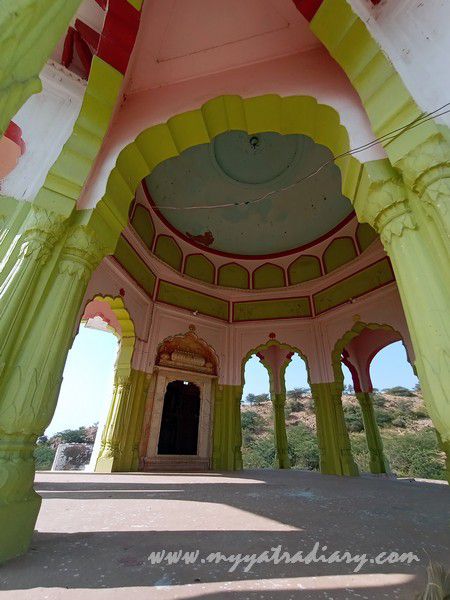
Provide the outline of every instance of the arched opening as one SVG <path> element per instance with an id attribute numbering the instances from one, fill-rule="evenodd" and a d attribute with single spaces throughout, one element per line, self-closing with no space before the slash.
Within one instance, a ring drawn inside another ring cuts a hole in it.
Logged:
<path id="1" fill-rule="evenodd" d="M 383 443 L 384 452 L 393 473 L 399 477 L 410 477 L 430 479 L 446 479 L 445 464 L 445 454 L 440 450 L 436 433 L 425 405 L 419 381 L 411 365 L 404 345 L 400 340 L 382 347 L 372 358 L 369 365 L 370 377 L 373 386 L 372 397 L 375 415 Z"/>
<path id="2" fill-rule="evenodd" d="M 275 468 L 276 452 L 274 436 L 274 426 L 273 413 L 270 392 L 270 376 L 267 368 L 256 354 L 250 355 L 244 363 L 243 374 L 244 386 L 241 401 L 241 418 L 242 444 L 241 448 L 243 469 L 265 468 Z"/>
<path id="3" fill-rule="evenodd" d="M 50 455 L 45 445 L 57 452 L 53 465 L 54 470 L 113 471 L 112 445 L 120 444 L 124 455 L 127 431 L 118 432 L 118 425 L 126 427 L 126 422 L 120 416 L 123 409 L 124 398 L 123 391 L 131 372 L 131 362 L 135 341 L 134 326 L 121 298 L 97 296 L 85 306 L 81 322 L 81 327 L 68 356 L 59 401 L 52 422 L 47 431 L 52 435 L 40 439 L 36 453 L 38 463 L 47 456 L 47 469 Z"/>
<path id="4" fill-rule="evenodd" d="M 320 456 L 316 430 L 316 419 L 314 402 L 311 395 L 308 371 L 306 361 L 296 351 L 292 356 L 289 363 L 285 368 L 284 379 L 286 393 L 285 414 L 289 456 L 291 468 L 319 471 Z"/>
<path id="5" fill-rule="evenodd" d="M 114 367 L 118 352 L 119 344 L 117 337 L 102 318 L 99 316 L 92 319 L 83 320 L 69 352 L 64 370 L 62 383 L 55 412 L 44 436 L 39 438 L 35 453 L 37 470 L 51 470 L 59 445 L 61 457 L 59 464 L 55 464 L 55 469 L 74 470 L 90 470 L 91 459 L 98 453 L 102 429 L 111 400 L 114 380 Z M 63 449 L 64 444 L 73 444 L 73 450 L 64 460 Z"/>
<path id="6" fill-rule="evenodd" d="M 167 386 L 164 400 L 158 446 L 158 455 L 197 455 L 198 437 L 200 406 L 200 387 L 190 382 L 177 380 L 170 382 Z"/>
<path id="7" fill-rule="evenodd" d="M 341 351 L 341 364 L 334 363 L 336 376 L 341 385 L 343 410 L 354 459 L 361 472 L 392 473 L 401 477 L 419 477 L 435 479 L 445 479 L 445 455 L 440 452 L 436 435 L 424 404 L 419 384 L 401 335 L 389 326 L 373 324 L 358 324 L 337 344 L 335 352 Z"/>

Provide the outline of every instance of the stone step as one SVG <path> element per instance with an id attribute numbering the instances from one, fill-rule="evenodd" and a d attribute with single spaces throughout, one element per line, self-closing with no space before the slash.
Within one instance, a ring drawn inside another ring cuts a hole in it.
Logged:
<path id="1" fill-rule="evenodd" d="M 207 459 L 195 456 L 158 456 L 144 461 L 143 471 L 150 472 L 202 472 L 210 470 L 210 461 Z"/>

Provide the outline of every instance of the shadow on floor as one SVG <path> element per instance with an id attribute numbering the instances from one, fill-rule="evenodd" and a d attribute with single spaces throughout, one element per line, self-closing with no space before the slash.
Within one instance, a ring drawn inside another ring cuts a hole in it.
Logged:
<path id="1" fill-rule="evenodd" d="M 299 589 L 308 590 L 306 598 L 412 598 L 424 585 L 426 563 L 430 558 L 444 563 L 448 560 L 450 504 L 450 490 L 447 486 L 372 479 L 334 477 L 299 471 L 250 471 L 241 473 L 178 475 L 149 474 L 100 476 L 85 474 L 41 474 L 35 488 L 44 498 L 43 508 L 30 551 L 26 556 L 12 561 L 0 568 L 0 590 L 30 590 L 34 588 L 78 589 L 147 588 L 158 598 L 238 599 L 243 598 L 290 598 L 305 593 L 282 587 L 286 578 Z M 224 555 L 261 553 L 279 545 L 292 555 L 299 551 L 306 555 L 317 542 L 327 556 L 336 551 L 372 557 L 383 551 L 414 552 L 421 560 L 410 564 L 377 565 L 368 563 L 354 576 L 352 564 L 297 563 L 257 564 L 247 574 L 242 566 L 230 573 L 228 563 L 212 564 L 200 560 L 219 550 Z M 200 555 L 195 564 L 150 564 L 149 554 L 163 550 L 193 552 L 200 548 Z M 189 586 L 189 594 L 175 595 L 177 586 Z M 261 579 L 270 579 L 267 590 L 258 588 Z M 313 576 L 321 589 L 309 591 Z"/>

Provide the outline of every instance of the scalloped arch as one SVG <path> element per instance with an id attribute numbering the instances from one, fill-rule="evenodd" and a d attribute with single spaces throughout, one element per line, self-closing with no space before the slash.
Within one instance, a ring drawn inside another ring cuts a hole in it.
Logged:
<path id="1" fill-rule="evenodd" d="M 387 324 L 373 323 L 366 323 L 359 321 L 354 324 L 352 328 L 345 333 L 342 337 L 338 339 L 334 346 L 331 357 L 333 370 L 336 382 L 343 384 L 344 378 L 341 366 L 341 356 L 343 351 L 347 344 L 361 333 L 365 329 L 382 329 L 394 332 L 398 335 L 405 349 L 408 360 L 409 361 L 414 371 L 414 366 L 411 362 L 408 354 L 408 350 L 405 344 L 403 337 L 400 332 L 393 327 Z"/>
<path id="2" fill-rule="evenodd" d="M 111 331 L 119 338 L 120 342 L 116 366 L 116 373 L 127 374 L 131 373 L 131 362 L 135 346 L 136 337 L 134 324 L 121 296 L 114 297 L 107 295 L 96 295 L 89 301 L 86 304 L 83 312 L 82 321 L 96 316 L 101 316 L 108 324 Z"/>
<path id="3" fill-rule="evenodd" d="M 268 340 L 268 342 L 261 344 L 247 352 L 242 361 L 241 366 L 241 380 L 244 386 L 245 380 L 245 366 L 247 362 L 252 356 L 257 354 L 257 353 L 267 349 L 272 346 L 277 346 L 299 355 L 305 363 L 307 374 L 308 382 L 310 382 L 310 371 L 307 356 L 297 347 L 285 342 L 281 342 L 275 339 Z M 273 376 L 270 366 L 263 364 L 269 374 L 269 379 L 272 380 Z M 290 361 L 286 361 L 282 368 L 284 373 Z"/>
<path id="4" fill-rule="evenodd" d="M 117 237 L 127 224 L 129 206 L 142 179 L 150 174 L 157 165 L 170 158 L 176 157 L 186 149 L 209 142 L 219 134 L 229 131 L 237 130 L 249 133 L 272 132 L 283 134 L 302 134 L 310 137 L 317 143 L 328 147 L 335 157 L 349 150 L 349 138 L 346 128 L 341 124 L 337 111 L 329 106 L 319 103 L 312 96 L 290 96 L 266 95 L 243 99 L 236 95 L 223 95 L 210 100 L 197 109 L 174 116 L 165 123 L 153 126 L 139 134 L 136 139 L 122 150 L 108 178 L 105 193 L 94 210 L 94 216 L 100 211 L 106 221 L 114 227 L 114 233 Z M 342 193 L 351 200 L 356 192 L 362 166 L 356 158 L 348 155 L 335 161 L 341 172 L 342 180 Z"/>

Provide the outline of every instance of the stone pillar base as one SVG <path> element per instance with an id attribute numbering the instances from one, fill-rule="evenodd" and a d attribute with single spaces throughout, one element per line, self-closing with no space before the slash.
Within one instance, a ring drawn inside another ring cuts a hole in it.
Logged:
<path id="1" fill-rule="evenodd" d="M 110 457 L 99 457 L 96 464 L 95 469 L 95 473 L 112 473 L 114 470 L 114 464 L 115 460 L 112 456 Z"/>
<path id="2" fill-rule="evenodd" d="M 37 493 L 33 492 L 33 495 L 28 499 L 23 501 L 0 504 L 0 563 L 26 553 L 30 544 L 42 499 Z"/>

